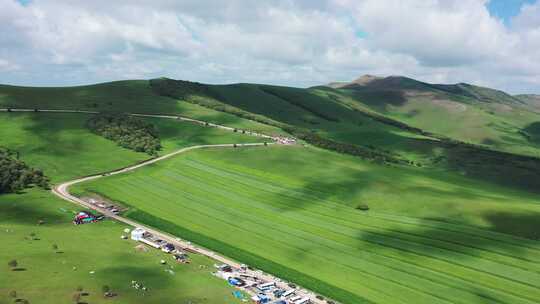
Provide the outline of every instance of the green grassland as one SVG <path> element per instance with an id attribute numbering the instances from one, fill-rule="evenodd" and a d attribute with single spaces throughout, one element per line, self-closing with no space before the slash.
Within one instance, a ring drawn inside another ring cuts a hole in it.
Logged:
<path id="1" fill-rule="evenodd" d="M 0 85 L 0 107 L 10 108 L 51 109 L 73 109 L 106 112 L 121 112 L 155 114 L 163 113 L 184 115 L 193 118 L 212 122 L 242 129 L 249 129 L 269 133 L 281 133 L 279 129 L 252 121 L 239 118 L 233 115 L 208 109 L 197 105 L 158 95 L 150 88 L 148 80 L 131 80 L 127 81 L 119 81 L 85 86 L 67 87 L 25 87 Z"/>
<path id="2" fill-rule="evenodd" d="M 92 303 L 237 303 L 225 281 L 214 278 L 210 274 L 212 261 L 194 255 L 192 265 L 178 265 L 167 258 L 174 274 L 166 271 L 168 267 L 159 265 L 159 260 L 167 257 L 158 251 L 136 252 L 134 242 L 121 240 L 120 236 L 125 226 L 109 220 L 100 223 L 78 226 L 71 224 L 73 213 L 78 207 L 54 197 L 51 193 L 35 188 L 19 194 L 0 195 L 0 263 L 0 303 L 13 303 L 7 294 L 14 289 L 21 298 L 28 299 L 30 303 L 72 303 L 71 299 L 79 285 L 90 295 L 83 297 L 82 301 Z M 129 165 L 148 158 L 148 154 L 135 152 L 119 147 L 113 142 L 91 133 L 84 125 L 90 115 L 55 113 L 0 113 L 0 137 L 2 146 L 19 152 L 20 158 L 30 165 L 40 169 L 56 183 L 80 176 L 93 174 Z M 262 139 L 218 129 L 170 119 L 147 118 L 158 128 L 163 145 L 162 154 L 195 144 L 207 144 L 257 142 Z M 119 296 L 113 300 L 103 298 L 101 291 L 102 285 L 109 285 Z M 130 287 L 131 280 L 141 281 L 151 290 L 145 295 Z M 15 258 L 26 271 L 10 271 L 7 262 Z M 26 240 L 31 233 L 35 233 L 40 240 Z M 57 244 L 63 253 L 55 253 L 51 244 Z M 45 220 L 45 225 L 38 225 L 38 220 Z M 207 269 L 199 269 L 199 265 L 207 265 Z"/>
<path id="3" fill-rule="evenodd" d="M 434 170 L 450 171 L 475 178 L 480 180 L 537 192 L 540 187 L 540 159 L 503 152 L 480 146 L 456 141 L 442 134 L 433 134 L 388 118 L 340 91 L 327 88 L 304 89 L 253 84 L 207 85 L 184 81 L 176 81 L 168 79 L 155 79 L 150 82 L 156 92 L 164 96 L 173 97 L 205 107 L 212 110 L 217 110 L 258 121 L 281 128 L 295 135 L 299 133 L 314 135 L 325 141 L 334 141 L 327 146 L 352 145 L 386 158 L 392 158 L 394 162 L 407 162 Z M 415 87 L 418 83 L 410 79 L 407 85 Z M 442 125 L 447 120 L 439 116 Z"/>
<path id="4" fill-rule="evenodd" d="M 90 295 L 82 297 L 81 302 L 93 303 L 241 303 L 232 296 L 233 289 L 227 286 L 226 282 L 211 275 L 213 261 L 201 256 L 191 255 L 192 263 L 188 265 L 176 263 L 172 258 L 154 249 L 144 252 L 135 249 L 136 242 L 120 239 L 126 225 L 108 220 L 95 224 L 75 226 L 71 223 L 73 212 L 80 210 L 74 205 L 63 201 L 44 191 L 32 190 L 22 195 L 11 194 L 0 196 L 0 240 L 2 247 L 0 254 L 0 303 L 4 304 L 13 303 L 13 299 L 8 296 L 10 291 L 15 290 L 19 298 L 27 299 L 31 303 L 55 304 L 64 303 L 73 303 L 72 298 L 79 286 Z M 113 299 L 103 298 L 102 285 L 108 285 L 118 296 Z M 146 294 L 131 287 L 132 279 L 141 282 L 149 289 Z M 11 271 L 7 264 L 11 259 L 16 259 L 22 271 Z M 160 265 L 160 259 L 165 259 L 168 265 Z M 57 244 L 59 253 L 52 248 L 53 244 Z M 38 240 L 32 240 L 30 236 L 33 232 Z M 45 221 L 44 225 L 38 225 L 39 220 Z M 198 267 L 205 265 L 205 270 Z"/>
<path id="5" fill-rule="evenodd" d="M 381 166 L 319 149 L 296 147 L 270 147 L 237 150 L 229 149 L 194 151 L 127 174 L 109 177 L 76 186 L 73 190 L 80 194 L 91 192 L 98 193 L 131 206 L 127 216 L 181 236 L 246 263 L 254 265 L 346 303 L 537 303 L 540 299 L 540 209 L 539 196 L 479 181 L 451 173 L 414 168 Z M 359 204 L 367 204 L 371 208 L 368 212 L 355 209 Z"/>
<path id="6" fill-rule="evenodd" d="M 363 85 L 349 85 L 339 89 L 335 89 L 316 87 L 314 91 L 324 91 L 331 92 L 340 98 L 352 100 L 359 106 L 421 129 L 466 142 L 484 145 L 493 149 L 538 157 L 540 152 L 538 143 L 530 140 L 520 132 L 531 124 L 540 121 L 540 115 L 533 106 L 528 106 L 518 98 L 496 90 L 466 84 L 446 85 L 433 85 L 402 77 L 388 77 Z"/>
<path id="7" fill-rule="evenodd" d="M 123 167 L 148 158 L 148 154 L 136 152 L 118 147 L 114 142 L 92 133 L 85 126 L 85 122 L 91 116 L 84 114 L 47 113 L 5 113 L 0 113 L 0 138 L 2 138 L 0 145 L 19 152 L 21 158 L 29 165 L 43 170 L 46 175 L 51 177 L 53 182 L 64 181 L 72 178 L 110 170 Z M 158 129 L 163 147 L 159 154 L 165 154 L 184 147 L 197 144 L 235 143 L 261 141 L 261 139 L 240 134 L 170 119 L 156 118 L 148 118 Z"/>

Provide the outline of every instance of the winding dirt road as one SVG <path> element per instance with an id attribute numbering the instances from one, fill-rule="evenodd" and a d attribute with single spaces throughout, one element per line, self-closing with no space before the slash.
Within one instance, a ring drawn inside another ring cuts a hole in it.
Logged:
<path id="1" fill-rule="evenodd" d="M 177 236 L 172 235 L 113 213 L 108 210 L 89 203 L 73 195 L 69 191 L 69 187 L 76 184 L 100 178 L 129 172 L 137 169 L 169 158 L 179 154 L 198 149 L 225 148 L 240 148 L 257 146 L 272 145 L 276 143 L 269 142 L 267 143 L 220 144 L 210 145 L 198 145 L 184 148 L 162 156 L 144 161 L 124 168 L 80 178 L 62 183 L 53 187 L 52 193 L 60 198 L 98 212 L 108 217 L 131 226 L 142 228 L 161 239 L 180 247 L 184 248 L 188 248 L 193 251 L 213 259 L 222 263 L 228 264 L 236 268 L 240 268 L 241 264 L 229 258 L 220 255 L 208 249 L 197 246 L 188 241 L 181 239 Z M 143 114 L 131 113 L 132 116 L 160 118 L 172 119 L 190 122 L 209 127 L 214 127 L 229 131 L 235 131 L 234 128 L 180 116 L 173 115 L 151 114 Z M 264 273 L 259 270 L 247 270 L 246 275 L 257 277 L 268 282 L 275 282 L 278 287 L 285 289 L 289 289 L 285 281 L 272 275 Z M 21 109 L 0 109 L 0 112 L 43 112 L 96 114 L 99 112 L 91 111 L 69 110 Z M 317 299 L 315 293 L 304 288 L 298 287 L 296 295 L 310 298 L 311 303 L 322 304 L 327 301 Z M 276 137 L 260 133 L 245 130 L 245 134 L 263 138 L 274 139 Z M 246 290 L 250 294 L 254 295 L 254 293 Z"/>

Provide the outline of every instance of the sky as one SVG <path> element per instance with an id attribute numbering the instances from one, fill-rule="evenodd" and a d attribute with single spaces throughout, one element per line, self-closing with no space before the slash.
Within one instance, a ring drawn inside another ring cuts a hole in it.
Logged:
<path id="1" fill-rule="evenodd" d="M 0 0 L 0 83 L 40 86 L 59 86 L 85 84 L 125 79 L 143 79 L 166 77 L 209 83 L 252 82 L 304 87 L 335 81 L 348 81 L 365 74 L 382 76 L 401 75 L 433 83 L 452 83 L 465 82 L 502 89 L 512 93 L 540 93 L 540 0 L 229 0 L 155 0 L 151 1 L 97 0 Z"/>

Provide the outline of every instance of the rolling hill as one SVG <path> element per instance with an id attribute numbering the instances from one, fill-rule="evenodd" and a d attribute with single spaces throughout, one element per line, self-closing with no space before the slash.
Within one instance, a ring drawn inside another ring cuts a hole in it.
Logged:
<path id="1" fill-rule="evenodd" d="M 77 185 L 73 190 L 78 195 L 97 193 L 131 207 L 126 216 L 184 238 L 345 303 L 536 303 L 540 297 L 539 272 L 540 160 L 523 152 L 475 142 L 440 121 L 449 116 L 446 107 L 434 108 L 432 123 L 421 127 L 386 110 L 417 105 L 436 96 L 442 96 L 467 109 L 452 114 L 468 121 L 469 108 L 499 123 L 516 123 L 515 113 L 527 113 L 532 119 L 516 130 L 526 132 L 526 149 L 535 150 L 536 116 L 523 101 L 496 91 L 463 85 L 451 87 L 421 83 L 411 79 L 367 77 L 351 85 L 343 84 L 306 89 L 256 84 L 210 85 L 164 78 L 148 80 L 126 81 L 65 88 L 0 87 L 0 108 L 75 109 L 108 112 L 161 113 L 186 116 L 271 134 L 290 134 L 301 139 L 299 146 L 193 151 L 131 172 Z M 184 283 L 181 275 L 168 279 L 169 274 L 151 264 L 154 256 L 145 257 L 136 267 L 132 258 L 120 258 L 127 248 L 116 234 L 125 227 L 112 223 L 71 234 L 66 205 L 42 190 L 32 189 L 23 194 L 0 195 L 0 225 L 20 232 L 0 236 L 9 247 L 0 254 L 3 259 L 19 258 L 32 271 L 61 263 L 61 257 L 52 260 L 46 244 L 18 242 L 21 238 L 35 230 L 47 242 L 57 242 L 66 247 L 66 260 L 77 265 L 95 250 L 105 251 L 99 239 L 116 240 L 110 249 L 121 263 L 96 253 L 94 262 L 84 267 L 84 273 L 62 273 L 43 286 L 9 272 L 9 282 L 0 274 L 0 286 L 26 291 L 31 298 L 47 287 L 56 291 L 47 301 L 68 297 L 73 288 L 64 282 L 80 282 L 91 291 L 92 303 L 101 301 L 96 297 L 100 284 L 110 284 L 127 296 L 120 301 L 144 302 L 120 282 L 131 280 L 127 276 L 148 274 L 155 289 L 163 283 L 160 293 L 145 302 L 158 303 L 199 299 L 202 292 L 212 292 L 209 304 L 232 300 L 229 292 L 210 278 L 195 276 L 209 291 Z M 0 118 L 2 145 L 21 151 L 22 160 L 48 173 L 53 182 L 127 165 L 149 156 L 122 148 L 84 128 L 88 114 L 2 112 Z M 162 119 L 148 118 L 160 132 L 164 152 L 195 144 L 248 141 L 240 134 Z M 81 233 L 94 233 L 86 253 L 79 253 Z M 503 105 L 518 112 L 484 114 Z M 52 218 L 51 226 L 35 226 L 36 218 Z M 403 104 L 393 98 L 411 89 L 417 97 L 403 96 Z M 113 281 L 105 280 L 114 268 L 112 263 L 120 265 Z M 177 299 L 173 290 L 180 284 L 186 288 Z M 87 274 L 93 266 L 97 268 L 95 280 Z M 484 126 L 498 135 L 501 130 Z M 27 281 L 36 289 L 24 289 Z M 181 273 L 196 272 L 195 266 Z M 33 260 L 25 258 L 31 252 Z"/>
<path id="2" fill-rule="evenodd" d="M 210 85 L 193 82 L 162 78 L 149 80 L 123 81 L 86 86 L 62 88 L 31 88 L 7 86 L 0 87 L 0 107 L 49 108 L 58 109 L 63 108 L 100 111 L 179 114 L 222 124 L 274 134 L 288 133 L 318 147 L 355 155 L 374 162 L 416 166 L 445 171 L 450 170 L 463 175 L 532 191 L 540 191 L 540 159 L 536 158 L 538 147 L 535 123 L 539 115 L 527 110 L 522 105 L 510 106 L 512 98 L 500 103 L 481 102 L 473 98 L 447 92 L 469 90 L 486 99 L 505 94 L 487 89 L 468 88 L 440 90 L 438 85 L 431 85 L 402 77 L 377 78 L 370 77 L 352 85 L 354 89 L 335 89 L 328 87 L 318 87 L 307 89 L 256 84 Z M 413 89 L 415 98 L 395 99 L 400 94 L 404 94 Z M 449 101 L 431 98 L 438 95 L 453 99 Z M 367 91 L 357 87 L 366 85 L 372 87 Z M 492 110 L 511 108 L 509 112 Z M 480 142 L 470 139 L 476 137 Z"/>
<path id="3" fill-rule="evenodd" d="M 538 108 L 538 99 L 533 95 L 523 95 L 513 96 L 502 91 L 463 83 L 450 85 L 442 84 L 431 84 L 400 76 L 380 77 L 366 75 L 348 83 L 333 83 L 325 86 L 336 94 L 346 96 L 359 106 L 376 112 L 387 117 L 427 131 L 462 141 L 485 146 L 493 149 L 532 156 L 540 156 L 538 143 L 531 140 L 521 132 L 532 124 L 540 120 L 540 114 L 536 112 Z"/>

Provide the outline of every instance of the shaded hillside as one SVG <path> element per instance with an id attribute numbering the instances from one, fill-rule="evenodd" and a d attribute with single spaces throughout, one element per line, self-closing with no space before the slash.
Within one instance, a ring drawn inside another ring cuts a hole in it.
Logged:
<path id="1" fill-rule="evenodd" d="M 540 160 L 534 157 L 518 156 L 510 153 L 500 152 L 477 145 L 464 143 L 451 138 L 408 125 L 376 111 L 342 91 L 329 88 L 304 89 L 252 84 L 212 85 L 166 79 L 154 79 L 151 83 L 156 92 L 214 109 L 277 126 L 312 144 L 323 148 L 360 156 L 366 159 L 391 163 L 399 163 L 445 170 L 451 170 L 465 175 L 506 185 L 510 185 L 536 192 L 540 187 Z M 395 86 L 424 87 L 425 85 L 409 79 L 399 78 L 392 78 L 390 82 Z M 371 83 L 380 81 L 372 79 Z"/>
<path id="2" fill-rule="evenodd" d="M 439 134 L 462 141 L 487 146 L 491 149 L 532 156 L 540 156 L 540 146 L 533 142 L 528 141 L 520 131 L 528 125 L 540 120 L 540 114 L 535 112 L 535 105 L 540 107 L 540 102 L 535 103 L 536 99 L 530 95 L 526 96 L 512 96 L 502 91 L 463 83 L 449 85 L 443 84 L 430 84 L 405 77 L 393 76 L 382 78 L 368 75 L 346 84 L 325 86 L 338 97 L 355 103 L 360 107 L 428 132 Z M 311 90 L 322 90 L 324 87 L 315 87 Z"/>
<path id="3" fill-rule="evenodd" d="M 450 108 L 445 101 L 432 100 L 429 94 L 449 94 L 423 83 L 400 77 L 392 77 L 384 83 L 390 88 L 407 87 L 411 90 L 389 90 L 388 99 L 392 99 L 392 94 L 403 94 L 404 105 L 387 105 L 391 110 L 378 106 L 375 99 L 373 105 L 356 95 L 366 93 L 355 89 L 335 89 L 324 87 L 306 89 L 254 84 L 211 85 L 163 78 L 146 81 L 125 81 L 78 87 L 58 88 L 29 88 L 6 86 L 0 86 L 0 106 L 32 108 L 81 109 L 105 111 L 178 114 L 229 125 L 240 128 L 259 130 L 271 134 L 287 132 L 318 147 L 358 156 L 378 163 L 403 164 L 441 170 L 452 170 L 466 175 L 507 185 L 511 185 L 533 191 L 540 189 L 540 166 L 536 158 L 516 156 L 503 151 L 518 152 L 530 152 L 522 154 L 535 155 L 538 144 L 531 138 L 527 127 L 537 121 L 535 116 L 514 116 L 515 112 L 489 114 L 485 108 L 473 106 L 474 100 L 462 96 L 463 102 L 449 100 Z M 501 137 L 515 148 L 509 149 L 494 136 L 484 136 L 482 140 L 468 140 L 467 136 L 486 130 Z M 381 78 L 362 79 L 374 88 L 382 88 Z M 460 111 L 454 112 L 455 106 L 466 107 L 465 115 Z M 419 99 L 411 98 L 411 91 L 418 95 L 426 95 Z M 482 127 L 475 128 L 471 123 L 480 123 Z M 490 105 L 489 103 L 475 101 L 477 104 Z M 406 114 L 398 113 L 405 108 Z M 375 98 L 379 92 L 374 90 Z"/>

